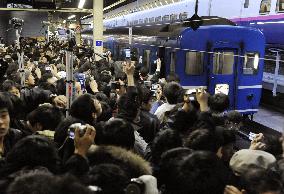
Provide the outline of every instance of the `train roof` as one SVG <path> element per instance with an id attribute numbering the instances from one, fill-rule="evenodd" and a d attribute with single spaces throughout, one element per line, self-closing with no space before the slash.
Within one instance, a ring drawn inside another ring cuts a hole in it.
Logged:
<path id="1" fill-rule="evenodd" d="M 177 22 L 170 24 L 166 23 L 164 24 L 158 23 L 146 24 L 142 24 L 134 26 L 133 27 L 132 34 L 134 35 L 147 36 L 170 37 L 175 37 L 179 36 L 182 31 L 190 27 L 192 22 L 194 22 L 195 21 L 185 20 L 181 22 Z M 199 26 L 212 26 L 217 25 L 215 26 L 221 25 L 236 26 L 236 24 L 228 19 L 215 16 L 202 16 L 200 21 L 201 25 Z M 126 26 L 122 27 L 117 27 L 108 29 L 104 31 L 104 35 L 128 35 L 129 33 L 129 26 Z M 85 34 L 90 34 L 92 33 L 92 29 L 88 29 L 83 32 Z"/>

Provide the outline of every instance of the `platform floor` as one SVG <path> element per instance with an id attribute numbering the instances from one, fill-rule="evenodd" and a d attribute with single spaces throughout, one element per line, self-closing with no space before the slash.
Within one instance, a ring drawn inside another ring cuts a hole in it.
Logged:
<path id="1" fill-rule="evenodd" d="M 265 107 L 260 107 L 258 113 L 255 114 L 253 120 L 256 122 L 273 129 L 281 133 L 283 133 L 284 131 L 284 114 L 282 113 L 277 112 L 269 109 Z"/>

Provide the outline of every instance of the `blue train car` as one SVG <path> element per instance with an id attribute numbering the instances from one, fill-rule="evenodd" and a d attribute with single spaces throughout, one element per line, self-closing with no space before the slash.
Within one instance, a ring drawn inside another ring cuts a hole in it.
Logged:
<path id="1" fill-rule="evenodd" d="M 121 55 L 123 49 L 130 46 L 137 59 L 142 59 L 143 65 L 147 65 L 152 73 L 155 69 L 155 61 L 158 57 L 162 58 L 163 64 L 162 75 L 167 76 L 170 72 L 174 72 L 180 76 L 182 86 L 186 89 L 193 89 L 201 87 L 205 87 L 211 95 L 217 93 L 222 92 L 228 94 L 230 101 L 230 109 L 239 111 L 244 114 L 252 114 L 257 112 L 261 96 L 263 70 L 265 47 L 265 39 L 262 33 L 257 29 L 245 27 L 225 25 L 210 25 L 206 26 L 202 26 L 195 31 L 190 28 L 183 27 L 178 29 L 172 29 L 170 33 L 161 32 L 157 33 L 153 32 L 152 36 L 140 34 L 134 37 L 134 42 L 131 46 L 127 44 L 127 36 L 123 39 L 123 35 L 113 36 L 106 43 L 109 49 L 114 53 L 114 57 Z"/>
<path id="2" fill-rule="evenodd" d="M 216 92 L 220 92 L 228 93 L 230 100 L 230 108 L 246 114 L 251 114 L 256 112 L 260 101 L 262 85 L 263 65 L 263 60 L 258 60 L 264 57 L 264 47 L 265 43 L 263 35 L 259 30 L 248 28 L 232 26 L 204 26 L 195 31 L 189 28 L 182 31 L 180 35 L 179 46 L 176 50 L 175 57 L 176 58 L 175 67 L 172 67 L 181 79 L 181 84 L 186 88 L 205 86 L 211 95 Z M 167 69 L 170 69 L 170 64 L 168 64 Z"/>

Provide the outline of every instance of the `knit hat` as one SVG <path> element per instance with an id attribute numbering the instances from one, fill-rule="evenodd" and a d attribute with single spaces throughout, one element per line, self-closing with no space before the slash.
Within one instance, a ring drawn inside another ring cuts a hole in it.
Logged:
<path id="1" fill-rule="evenodd" d="M 262 168 L 267 169 L 271 168 L 276 162 L 276 158 L 271 154 L 267 152 L 259 150 L 242 149 L 234 154 L 230 161 L 230 166 L 233 171 L 239 175 L 242 175 L 248 171 L 250 167 L 258 167 Z"/>

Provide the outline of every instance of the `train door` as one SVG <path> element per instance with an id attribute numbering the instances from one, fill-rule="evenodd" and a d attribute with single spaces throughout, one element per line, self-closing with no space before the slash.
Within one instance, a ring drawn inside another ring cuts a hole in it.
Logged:
<path id="1" fill-rule="evenodd" d="M 157 57 L 161 59 L 161 66 L 160 77 L 166 77 L 166 73 L 165 60 L 165 47 L 158 47 L 158 50 Z"/>
<path id="2" fill-rule="evenodd" d="M 208 90 L 210 94 L 224 93 L 225 94 L 229 96 L 230 102 L 230 109 L 234 109 L 235 108 L 235 104 L 236 86 L 237 65 L 238 61 L 236 56 L 238 52 L 236 49 L 224 49 L 216 48 L 218 49 L 213 49 L 214 53 L 210 56 L 212 56 L 210 60 L 211 61 L 209 69 L 208 78 Z"/>
<path id="3" fill-rule="evenodd" d="M 142 61 L 143 66 L 145 66 L 149 68 L 150 66 L 150 58 L 151 50 L 149 49 L 145 49 L 143 50 L 143 54 L 142 58 L 143 62 Z"/>

